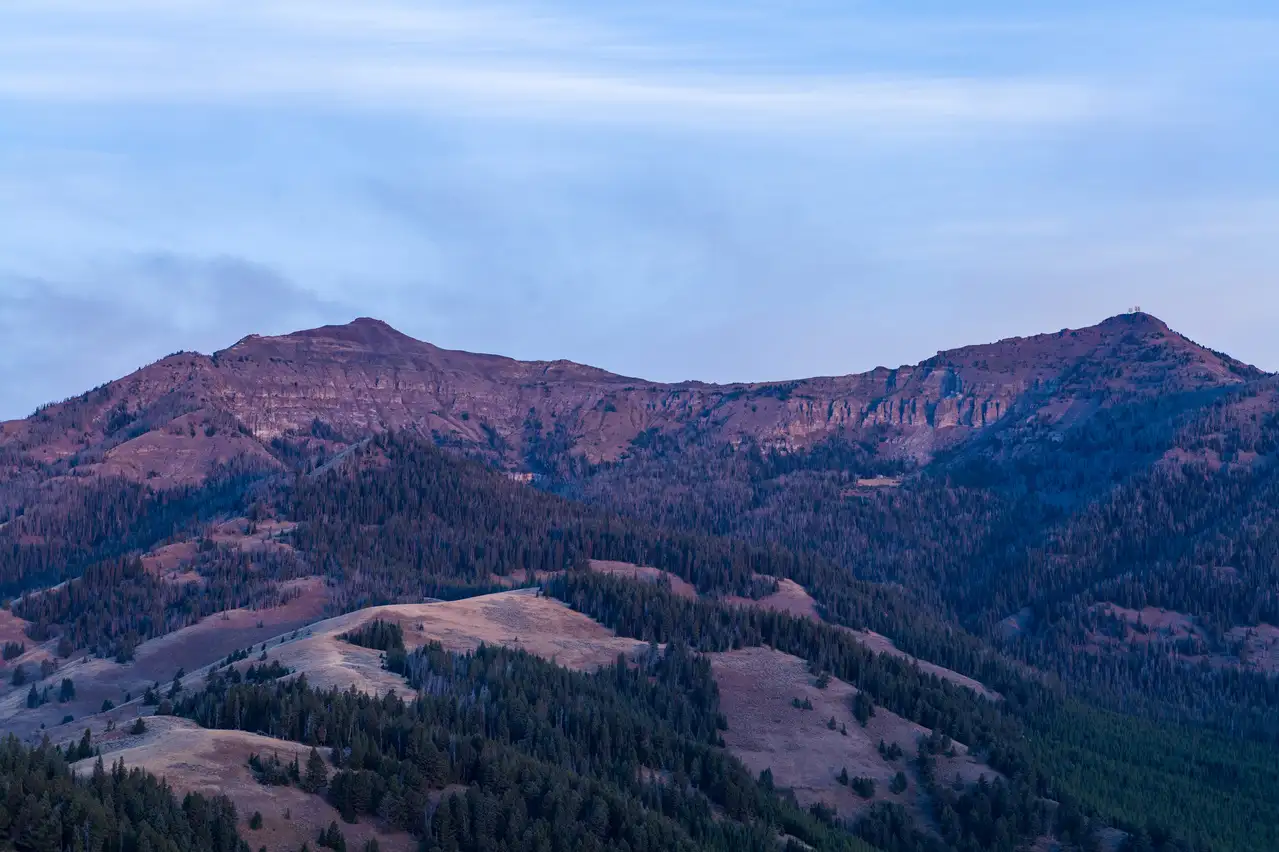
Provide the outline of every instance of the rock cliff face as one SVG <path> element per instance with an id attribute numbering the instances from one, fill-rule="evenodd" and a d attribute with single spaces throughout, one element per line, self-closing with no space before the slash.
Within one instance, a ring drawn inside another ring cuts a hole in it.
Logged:
<path id="1" fill-rule="evenodd" d="M 84 395 L 46 408 L 26 420 L 0 424 L 0 456 L 11 480 L 39 465 L 157 480 L 158 485 L 197 481 L 216 463 L 244 457 L 265 465 L 279 464 L 268 450 L 271 439 L 322 429 L 341 443 L 385 429 L 413 429 L 455 443 L 484 447 L 510 468 L 521 468 L 532 444 L 554 439 L 560 447 L 593 461 L 616 460 L 642 432 L 699 433 L 709 439 L 797 449 L 838 433 L 854 435 L 876 428 L 892 453 L 923 460 L 998 421 L 1035 416 L 1041 425 L 1070 424 L 1119 399 L 1227 387 L 1261 377 L 1262 372 L 1192 343 L 1149 315 L 1130 313 L 1094 326 L 942 352 L 918 365 L 852 375 L 760 384 L 653 383 L 566 361 L 534 362 L 443 349 L 415 340 L 372 318 L 275 337 L 250 336 L 211 356 L 180 352 Z"/>

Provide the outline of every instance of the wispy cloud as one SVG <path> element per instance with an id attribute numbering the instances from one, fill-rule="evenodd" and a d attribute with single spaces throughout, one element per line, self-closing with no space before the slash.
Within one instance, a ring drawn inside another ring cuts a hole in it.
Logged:
<path id="1" fill-rule="evenodd" d="M 388 109 L 411 113 L 447 111 L 585 120 L 702 122 L 744 120 L 836 127 L 905 124 L 1059 123 L 1132 114 L 1139 97 L 1076 79 L 953 75 L 846 69 L 753 72 L 739 66 L 719 68 L 684 48 L 666 53 L 650 41 L 567 16 L 546 16 L 501 7 L 274 0 L 252 3 L 156 3 L 133 1 L 106 5 L 78 3 L 21 3 L 0 13 L 0 98 L 47 102 L 293 104 L 304 107 Z"/>

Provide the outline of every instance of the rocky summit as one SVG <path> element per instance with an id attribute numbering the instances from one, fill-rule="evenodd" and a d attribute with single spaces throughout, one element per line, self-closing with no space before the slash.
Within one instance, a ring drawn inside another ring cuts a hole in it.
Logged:
<path id="1" fill-rule="evenodd" d="M 487 454 L 512 470 L 527 468 L 531 449 L 553 441 L 560 450 L 592 462 L 617 461 L 643 436 L 696 434 L 709 441 L 796 450 L 837 435 L 855 437 L 873 432 L 886 453 L 922 462 L 998 423 L 1030 417 L 1049 429 L 1073 425 L 1120 400 L 1228 388 L 1261 379 L 1263 372 L 1189 341 L 1149 314 L 1135 313 L 1113 317 L 1096 326 L 943 351 L 917 365 L 793 381 L 720 385 L 700 382 L 654 383 L 567 361 L 528 361 L 443 349 L 402 334 L 384 322 L 368 318 L 274 337 L 252 335 L 214 354 L 178 353 L 75 398 L 44 407 L 28 419 L 0 424 L 0 441 L 12 478 L 26 462 L 58 471 L 126 476 L 159 485 L 197 482 L 216 466 L 238 459 L 273 466 L 272 441 L 322 430 L 325 437 L 347 443 L 384 430 L 407 430 Z"/>

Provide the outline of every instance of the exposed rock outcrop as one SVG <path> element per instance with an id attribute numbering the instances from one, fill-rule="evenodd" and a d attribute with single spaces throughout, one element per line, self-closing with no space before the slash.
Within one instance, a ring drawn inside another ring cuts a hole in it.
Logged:
<path id="1" fill-rule="evenodd" d="M 616 460 L 645 432 L 697 432 L 723 442 L 753 441 L 794 450 L 841 432 L 852 435 L 878 428 L 895 452 L 923 460 L 1004 418 L 1034 415 L 1044 426 L 1074 422 L 1110 402 L 1107 397 L 1173 393 L 1231 386 L 1263 375 L 1259 371 L 1192 343 L 1149 315 L 1130 313 L 1090 327 L 941 352 L 919 365 L 841 376 L 756 384 L 653 383 L 566 361 L 519 361 L 505 357 L 446 350 L 404 335 L 382 321 L 367 318 L 276 337 L 252 335 L 213 355 L 175 354 L 108 385 L 0 427 L 0 445 L 14 457 L 45 463 L 76 457 L 83 469 L 159 479 L 161 484 L 196 480 L 213 465 L 239 455 L 274 464 L 265 447 L 273 438 L 311 430 L 317 421 L 346 441 L 386 429 L 409 429 L 485 448 L 512 469 L 522 466 L 532 443 L 554 437 L 565 451 L 596 461 Z"/>

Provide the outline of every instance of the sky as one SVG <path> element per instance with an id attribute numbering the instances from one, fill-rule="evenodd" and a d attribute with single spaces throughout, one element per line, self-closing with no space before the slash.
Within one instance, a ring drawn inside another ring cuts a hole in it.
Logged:
<path id="1" fill-rule="evenodd" d="M 1152 2 L 824 2 L 749 0 L 524 3 L 481 0 L 5 0 L 0 5 L 0 419 L 25 416 L 39 404 L 76 394 L 177 350 L 217 351 L 249 333 L 274 334 L 371 315 L 436 345 L 536 359 L 567 358 L 654 380 L 761 380 L 851 372 L 917 362 L 944 348 L 1091 324 L 1138 305 L 1194 339 L 1272 371 L 1279 364 L 1279 4 Z"/>

